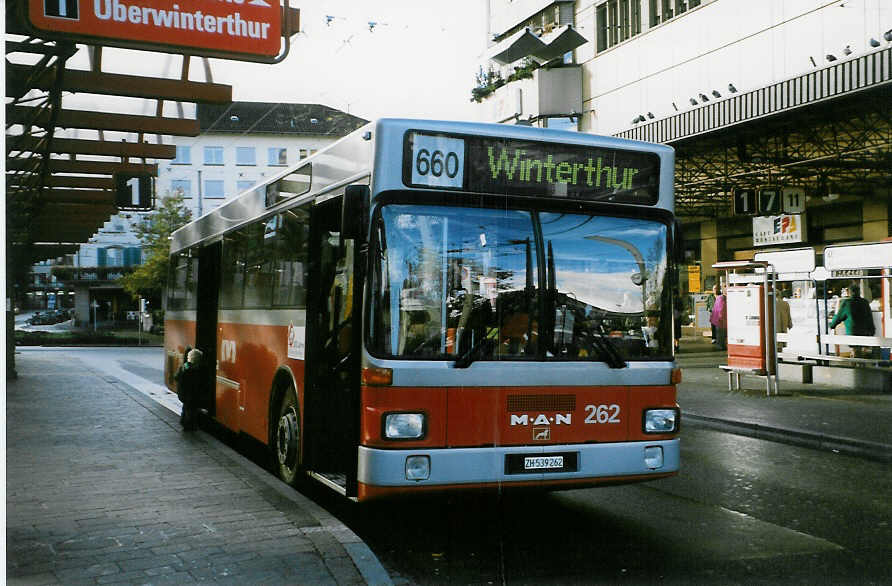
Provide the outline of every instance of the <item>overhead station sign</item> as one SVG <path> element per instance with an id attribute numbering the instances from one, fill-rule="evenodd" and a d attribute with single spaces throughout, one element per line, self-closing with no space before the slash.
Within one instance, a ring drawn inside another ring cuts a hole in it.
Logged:
<path id="1" fill-rule="evenodd" d="M 28 20 L 33 27 L 55 38 L 62 37 L 83 42 L 102 40 L 107 44 L 148 50 L 192 50 L 197 54 L 252 60 L 271 60 L 279 55 L 282 42 L 282 8 L 278 0 L 28 0 Z"/>

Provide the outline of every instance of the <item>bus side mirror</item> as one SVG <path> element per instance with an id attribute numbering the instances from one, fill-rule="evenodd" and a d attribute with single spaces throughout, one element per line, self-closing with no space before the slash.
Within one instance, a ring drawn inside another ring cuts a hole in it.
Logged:
<path id="1" fill-rule="evenodd" d="M 370 190 L 368 186 L 364 185 L 351 185 L 346 187 L 342 208 L 341 223 L 342 237 L 346 239 L 364 240 L 364 231 L 367 224 L 368 209 L 370 197 Z"/>

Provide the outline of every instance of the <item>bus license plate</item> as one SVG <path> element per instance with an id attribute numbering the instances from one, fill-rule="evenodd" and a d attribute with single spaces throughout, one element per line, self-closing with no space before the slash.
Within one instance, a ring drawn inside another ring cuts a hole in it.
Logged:
<path id="1" fill-rule="evenodd" d="M 564 461 L 563 456 L 546 456 L 542 457 L 525 457 L 524 462 L 524 470 L 530 470 L 555 469 L 563 469 L 564 465 Z"/>
<path id="2" fill-rule="evenodd" d="M 507 454 L 505 458 L 505 474 L 531 474 L 575 472 L 578 470 L 578 452 L 569 452 L 535 453 L 519 453 Z"/>

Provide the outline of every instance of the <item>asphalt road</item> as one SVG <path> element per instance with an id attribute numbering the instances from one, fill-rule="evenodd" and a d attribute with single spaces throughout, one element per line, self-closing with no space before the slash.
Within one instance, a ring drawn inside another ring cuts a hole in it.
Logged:
<path id="1" fill-rule="evenodd" d="M 799 584 L 892 584 L 892 467 L 867 460 L 687 426 L 683 432 L 682 471 L 678 477 L 645 484 L 541 494 L 531 493 L 457 497 L 355 506 L 312 489 L 309 495 L 339 516 L 366 541 L 399 583 L 440 584 L 644 583 Z M 161 349 L 77 349 L 83 360 L 166 402 L 171 399 L 157 388 L 161 378 Z"/>
<path id="2" fill-rule="evenodd" d="M 677 477 L 646 484 L 542 494 L 507 495 L 379 505 L 354 513 L 349 525 L 369 544 L 386 565 L 397 568 L 400 575 L 421 584 L 456 583 L 493 584 L 591 583 L 854 584 L 887 584 L 892 582 L 892 475 L 887 465 L 765 441 L 689 427 L 684 431 L 683 472 Z"/>

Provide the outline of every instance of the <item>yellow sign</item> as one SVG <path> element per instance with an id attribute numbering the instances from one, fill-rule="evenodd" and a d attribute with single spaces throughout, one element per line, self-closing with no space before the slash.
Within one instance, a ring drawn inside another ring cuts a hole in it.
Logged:
<path id="1" fill-rule="evenodd" d="M 688 265 L 688 287 L 690 293 L 701 293 L 701 267 L 698 265 Z"/>

